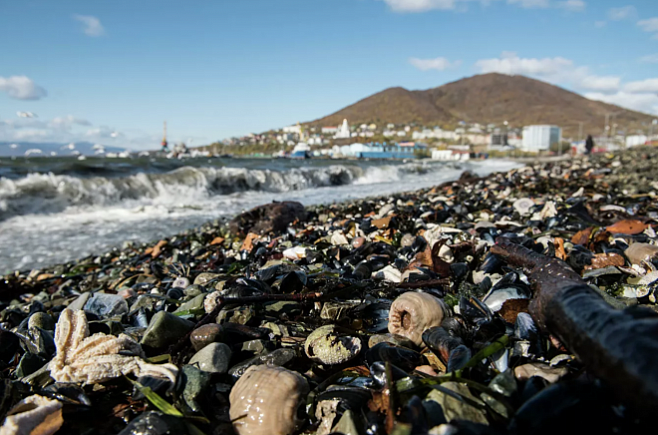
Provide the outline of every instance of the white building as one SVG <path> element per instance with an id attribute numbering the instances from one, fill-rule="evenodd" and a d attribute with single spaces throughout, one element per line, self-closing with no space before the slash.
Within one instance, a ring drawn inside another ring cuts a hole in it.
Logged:
<path id="1" fill-rule="evenodd" d="M 648 137 L 645 135 L 631 135 L 626 137 L 625 141 L 626 145 L 626 147 L 631 147 L 636 146 L 643 145 L 648 141 Z"/>
<path id="2" fill-rule="evenodd" d="M 448 149 L 449 150 L 433 150 L 431 156 L 432 160 L 449 161 L 465 161 L 470 159 L 470 155 L 468 151 L 464 151 Z"/>
<path id="3" fill-rule="evenodd" d="M 347 119 L 344 119 L 343 123 L 341 125 L 335 135 L 334 138 L 338 139 L 342 139 L 349 138 L 351 137 L 349 123 L 348 125 Z"/>
<path id="4" fill-rule="evenodd" d="M 550 125 L 533 125 L 523 127 L 523 135 L 522 148 L 524 151 L 533 152 L 545 151 L 549 150 L 550 146 L 555 143 L 559 143 L 562 139 L 561 134 L 561 128 Z"/>
<path id="5" fill-rule="evenodd" d="M 301 133 L 301 127 L 298 123 L 297 125 L 294 125 L 285 127 L 282 129 L 284 133 L 302 134 Z"/>
<path id="6" fill-rule="evenodd" d="M 322 127 L 321 131 L 323 135 L 324 134 L 336 134 L 338 131 L 338 127 L 328 126 L 330 127 Z"/>

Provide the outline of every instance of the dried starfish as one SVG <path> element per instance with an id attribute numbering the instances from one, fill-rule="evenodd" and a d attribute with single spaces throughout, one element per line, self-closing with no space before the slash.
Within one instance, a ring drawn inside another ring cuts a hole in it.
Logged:
<path id="1" fill-rule="evenodd" d="M 0 435 L 50 435 L 58 431 L 63 424 L 62 411 L 62 403 L 37 395 L 32 395 L 19 402 L 8 412 L 4 423 L 0 429 Z"/>
<path id="2" fill-rule="evenodd" d="M 101 382 L 124 375 L 132 374 L 139 376 L 165 377 L 175 384 L 178 368 L 172 364 L 155 365 L 143 361 L 144 354 L 140 345 L 127 335 L 122 334 L 117 337 L 101 333 L 97 333 L 90 336 L 87 321 L 83 310 L 74 311 L 66 309 L 60 314 L 55 333 L 55 341 L 57 353 L 49 365 L 51 377 L 58 382 L 82 382 L 86 384 L 91 384 Z"/>

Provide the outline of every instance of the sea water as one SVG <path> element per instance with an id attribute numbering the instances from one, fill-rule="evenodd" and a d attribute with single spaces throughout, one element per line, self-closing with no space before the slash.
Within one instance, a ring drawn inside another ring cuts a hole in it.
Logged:
<path id="1" fill-rule="evenodd" d="M 171 160 L 143 157 L 132 159 L 89 158 L 83 161 L 70 158 L 34 158 L 0 159 L 0 273 L 41 267 L 104 252 L 127 241 L 146 242 L 169 236 L 222 216 L 229 217 L 260 204 L 285 200 L 299 201 L 305 205 L 328 203 L 430 187 L 457 178 L 466 169 L 481 175 L 511 169 L 520 165 L 512 162 L 497 160 L 468 162 L 396 161 L 304 160 L 270 159 L 201 159 Z"/>

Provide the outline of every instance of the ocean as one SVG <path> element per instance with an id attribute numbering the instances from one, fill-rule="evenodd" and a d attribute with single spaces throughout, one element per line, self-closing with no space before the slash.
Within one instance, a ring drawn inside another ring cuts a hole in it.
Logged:
<path id="1" fill-rule="evenodd" d="M 0 273 L 37 268 L 105 252 L 128 241 L 141 242 L 156 241 L 222 216 L 231 216 L 257 205 L 277 200 L 295 200 L 307 205 L 336 202 L 428 187 L 456 178 L 466 169 L 481 175 L 512 169 L 520 164 L 499 160 L 466 162 L 402 161 L 380 161 L 199 158 L 195 159 L 173 160 L 144 157 L 131 159 L 89 158 L 81 161 L 74 158 L 20 158 L 0 158 Z"/>

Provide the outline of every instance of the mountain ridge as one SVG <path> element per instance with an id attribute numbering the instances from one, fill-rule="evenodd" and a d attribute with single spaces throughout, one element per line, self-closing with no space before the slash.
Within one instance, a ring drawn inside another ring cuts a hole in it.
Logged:
<path id="1" fill-rule="evenodd" d="M 424 90 L 408 90 L 402 87 L 391 87 L 371 95 L 324 117 L 305 123 L 316 126 L 339 125 L 345 118 L 352 124 L 371 123 L 418 124 L 428 126 L 436 125 L 451 128 L 461 121 L 485 124 L 493 123 L 499 125 L 508 120 L 512 128 L 535 124 L 550 124 L 562 127 L 564 136 L 575 135 L 579 132 L 579 122 L 583 122 L 583 134 L 600 134 L 604 130 L 606 114 L 615 113 L 609 124 L 617 123 L 620 129 L 625 128 L 631 132 L 648 124 L 655 116 L 607 103 L 588 99 L 579 94 L 545 82 L 520 75 L 508 75 L 496 73 L 489 73 L 460 79 L 437 87 Z"/>

